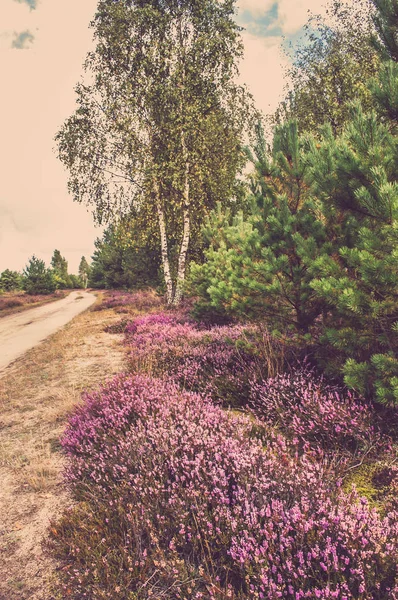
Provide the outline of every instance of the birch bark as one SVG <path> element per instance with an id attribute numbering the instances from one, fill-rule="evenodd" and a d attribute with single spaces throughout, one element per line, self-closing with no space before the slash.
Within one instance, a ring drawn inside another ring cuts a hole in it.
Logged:
<path id="1" fill-rule="evenodd" d="M 157 210 L 161 244 L 161 256 L 166 288 L 167 304 L 173 304 L 173 285 L 170 267 L 167 236 L 165 215 L 161 200 L 158 181 L 154 177 L 153 183 L 154 187 L 156 208 Z"/>
<path id="2" fill-rule="evenodd" d="M 189 246 L 191 225 L 190 220 L 190 183 L 189 179 L 190 175 L 190 163 L 188 157 L 188 152 L 186 144 L 185 135 L 183 130 L 181 137 L 183 155 L 185 166 L 184 181 L 183 204 L 183 232 L 181 245 L 179 254 L 176 287 L 173 303 L 174 305 L 178 305 L 181 301 L 183 293 L 183 287 L 185 279 L 186 263 L 187 254 Z"/>
<path id="3" fill-rule="evenodd" d="M 190 167 L 189 154 L 186 141 L 186 133 L 183 126 L 181 133 L 181 146 L 184 169 L 183 196 L 183 227 L 181 244 L 178 259 L 178 263 L 175 294 L 173 300 L 173 305 L 178 306 L 182 299 L 185 277 L 187 253 L 189 248 L 191 228 L 190 201 Z M 181 121 L 183 121 L 184 110 L 186 110 L 185 95 L 185 59 L 185 48 L 183 30 L 183 19 L 182 15 L 178 22 L 178 34 L 180 50 L 180 62 L 182 66 L 181 86 L 182 92 L 180 103 L 180 113 Z"/>

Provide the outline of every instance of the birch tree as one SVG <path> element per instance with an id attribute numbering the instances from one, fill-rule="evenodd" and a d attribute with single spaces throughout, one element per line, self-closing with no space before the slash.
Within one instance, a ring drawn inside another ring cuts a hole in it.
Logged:
<path id="1" fill-rule="evenodd" d="M 345 123 L 350 119 L 349 102 L 360 100 L 365 109 L 370 110 L 374 104 L 368 83 L 370 79 L 376 76 L 380 65 L 380 57 L 371 43 L 371 36 L 374 31 L 372 4 L 371 0 L 357 0 L 353 3 L 345 0 L 328 0 L 326 17 L 311 15 L 304 29 L 304 37 L 294 51 L 291 66 L 287 73 L 287 95 L 276 111 L 273 122 L 279 124 L 286 120 L 293 119 L 298 121 L 300 132 L 313 132 L 325 123 L 329 123 L 335 134 L 340 133 Z"/>
<path id="2" fill-rule="evenodd" d="M 85 256 L 82 256 L 79 266 L 78 273 L 84 288 L 85 290 L 87 287 L 88 281 L 90 273 L 90 267 Z"/>
<path id="3" fill-rule="evenodd" d="M 155 236 L 159 243 L 168 303 L 177 305 L 181 299 L 189 250 L 196 240 L 205 217 L 218 201 L 225 202 L 233 199 L 237 173 L 242 165 L 241 139 L 250 110 L 246 92 L 235 83 L 238 61 L 243 51 L 238 28 L 234 20 L 235 0 L 100 0 L 93 24 L 97 48 L 86 58 L 84 81 L 76 87 L 78 107 L 56 136 L 59 157 L 69 170 L 69 188 L 75 200 L 92 206 L 95 219 L 100 223 L 117 219 L 133 210 L 137 220 L 148 236 Z"/>

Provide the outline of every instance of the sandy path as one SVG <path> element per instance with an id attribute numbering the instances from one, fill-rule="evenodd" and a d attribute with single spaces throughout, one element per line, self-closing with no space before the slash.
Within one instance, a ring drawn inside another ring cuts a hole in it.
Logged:
<path id="1" fill-rule="evenodd" d="M 95 295 L 81 291 L 71 293 L 64 299 L 14 315 L 0 319 L 0 374 L 13 361 L 57 331 L 95 302 Z"/>
<path id="2" fill-rule="evenodd" d="M 64 429 L 67 415 L 79 401 L 83 390 L 93 388 L 125 369 L 124 360 L 125 353 L 121 342 L 124 336 L 105 333 L 104 326 L 120 321 L 120 315 L 109 311 L 86 311 L 79 315 L 64 327 L 15 361 L 0 377 L 0 600 L 64 600 L 64 594 L 54 596 L 50 591 L 52 579 L 58 567 L 53 561 L 46 550 L 47 531 L 52 519 L 57 518 L 71 501 L 62 483 L 63 456 L 60 451 L 59 438 Z"/>

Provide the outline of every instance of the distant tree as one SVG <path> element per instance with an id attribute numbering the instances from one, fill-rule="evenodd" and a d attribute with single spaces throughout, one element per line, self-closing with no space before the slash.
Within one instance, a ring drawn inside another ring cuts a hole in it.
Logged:
<path id="1" fill-rule="evenodd" d="M 93 255 L 89 279 L 89 286 L 96 288 L 129 288 L 158 287 L 161 283 L 160 271 L 161 267 L 159 252 L 150 241 L 140 235 L 134 222 L 132 226 L 124 223 L 110 225 L 105 231 L 103 237 L 95 242 L 96 249 Z M 126 234 L 125 227 L 128 231 L 128 238 Z"/>
<path id="2" fill-rule="evenodd" d="M 74 289 L 80 289 L 84 287 L 81 279 L 80 276 L 74 275 L 75 274 L 71 274 L 68 276 L 71 284 L 71 288 Z"/>
<path id="3" fill-rule="evenodd" d="M 21 289 L 22 285 L 22 278 L 20 273 L 7 269 L 3 271 L 0 277 L 0 290 L 8 291 L 12 291 Z"/>
<path id="4" fill-rule="evenodd" d="M 23 286 L 27 293 L 32 294 L 49 294 L 54 292 L 56 288 L 56 281 L 53 272 L 47 268 L 44 261 L 39 259 L 34 254 L 23 271 Z"/>
<path id="5" fill-rule="evenodd" d="M 68 272 L 68 263 L 64 257 L 63 258 L 59 250 L 55 249 L 51 261 L 51 266 L 53 270 L 56 282 L 58 288 L 63 289 L 68 289 L 73 287 Z"/>
<path id="6" fill-rule="evenodd" d="M 90 274 L 90 267 L 85 257 L 83 255 L 82 257 L 79 266 L 79 271 L 78 269 L 79 276 L 84 288 L 87 288 L 88 281 Z"/>
<path id="7" fill-rule="evenodd" d="M 51 260 L 51 265 L 54 271 L 55 271 L 61 275 L 63 275 L 67 274 L 68 268 L 68 264 L 66 260 L 61 254 L 59 250 L 55 249 Z"/>

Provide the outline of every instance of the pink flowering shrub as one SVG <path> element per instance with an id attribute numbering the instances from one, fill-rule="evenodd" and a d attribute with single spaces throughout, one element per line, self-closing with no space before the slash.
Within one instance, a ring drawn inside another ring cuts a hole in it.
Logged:
<path id="1" fill-rule="evenodd" d="M 116 379 L 98 392 L 89 395 L 71 418 L 62 442 L 68 457 L 67 479 L 80 504 L 53 527 L 53 546 L 66 563 L 61 572 L 66 596 L 76 599 L 89 598 L 137 599 L 162 598 L 177 600 L 268 599 L 286 598 L 292 600 L 324 598 L 367 600 L 397 599 L 398 528 L 396 512 L 382 518 L 354 494 L 345 494 L 334 484 L 330 472 L 311 458 L 293 455 L 281 437 L 261 438 L 254 435 L 257 426 L 251 418 L 232 416 L 200 395 L 180 390 L 175 384 L 142 376 Z"/>
<path id="2" fill-rule="evenodd" d="M 304 450 L 319 449 L 334 454 L 347 452 L 354 454 L 368 452 L 371 448 L 380 444 L 380 435 L 378 431 L 376 414 L 369 404 L 349 391 L 328 385 L 322 377 L 317 376 L 307 366 L 275 377 L 253 385 L 250 398 L 250 404 L 255 414 L 260 418 L 277 426 L 282 433 L 300 445 Z"/>
<path id="3" fill-rule="evenodd" d="M 96 306 L 94 310 L 117 309 L 117 312 L 127 312 L 130 308 L 138 310 L 147 310 L 155 308 L 159 308 L 162 304 L 162 299 L 152 290 L 141 290 L 134 292 L 130 292 L 115 290 L 114 291 L 108 292 L 102 303 Z"/>
<path id="4" fill-rule="evenodd" d="M 241 325 L 217 326 L 210 329 L 205 329 L 193 322 L 188 321 L 185 316 L 166 313 L 157 313 L 136 318 L 125 327 L 126 343 L 130 349 L 130 363 L 132 371 L 136 373 L 143 372 L 157 376 L 166 376 L 179 384 L 185 389 L 211 396 L 213 400 L 222 402 L 229 405 L 240 405 L 246 402 L 249 391 L 250 380 L 259 369 L 260 362 L 253 351 L 254 343 L 254 331 Z"/>

